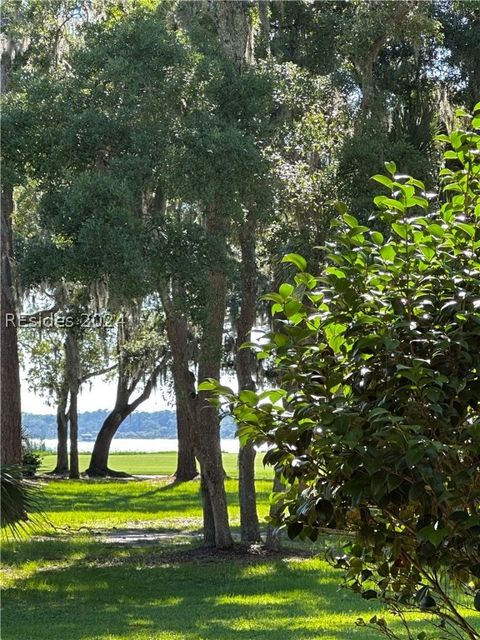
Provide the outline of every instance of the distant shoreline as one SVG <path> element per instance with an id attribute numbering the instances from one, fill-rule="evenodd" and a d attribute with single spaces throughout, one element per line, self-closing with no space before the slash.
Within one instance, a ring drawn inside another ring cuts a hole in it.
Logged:
<path id="1" fill-rule="evenodd" d="M 149 453 L 176 452 L 178 449 L 178 442 L 176 438 L 123 438 L 119 436 L 113 439 L 110 452 L 113 453 Z M 44 439 L 40 438 L 31 438 L 30 441 L 35 447 L 44 446 L 46 451 L 51 453 L 56 451 L 57 443 L 57 438 L 51 438 Z M 229 438 L 221 439 L 221 445 L 222 451 L 229 453 L 237 453 L 239 449 L 239 443 L 238 439 Z M 91 453 L 94 445 L 94 440 L 80 440 L 78 444 L 79 453 Z"/>

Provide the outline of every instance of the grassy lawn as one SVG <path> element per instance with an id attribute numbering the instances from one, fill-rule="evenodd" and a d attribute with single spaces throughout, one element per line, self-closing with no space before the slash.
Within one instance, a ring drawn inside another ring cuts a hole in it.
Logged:
<path id="1" fill-rule="evenodd" d="M 375 632 L 354 626 L 358 616 L 368 617 L 380 611 L 378 603 L 364 600 L 337 587 L 342 576 L 321 559 L 321 542 L 309 547 L 289 544 L 286 552 L 269 556 L 228 552 L 214 555 L 200 550 L 201 510 L 198 481 L 176 485 L 169 480 L 129 481 L 75 481 L 62 480 L 45 483 L 44 503 L 48 520 L 40 524 L 35 534 L 20 541 L 3 543 L 3 593 L 2 637 L 6 640 L 249 640 L 339 640 L 376 638 Z M 236 479 L 227 480 L 230 515 L 234 531 L 238 531 L 238 509 L 236 501 Z M 264 517 L 268 510 L 269 481 L 261 479 L 258 483 L 260 517 Z M 122 453 L 119 458 L 130 458 L 131 469 L 141 469 L 141 461 Z M 416 623 L 418 631 L 426 628 L 424 615 Z M 157 454 L 162 469 L 167 462 L 166 454 Z"/>
<path id="2" fill-rule="evenodd" d="M 176 468 L 176 452 L 163 452 L 161 453 L 112 453 L 109 457 L 109 465 L 112 469 L 126 472 L 131 474 L 152 475 L 170 475 L 174 473 Z M 228 476 L 235 478 L 238 477 L 237 461 L 237 455 L 233 453 L 224 453 L 223 456 L 225 470 Z M 262 462 L 263 454 L 258 454 L 256 461 L 256 478 L 270 478 L 272 473 L 270 468 L 265 469 Z M 55 467 L 56 456 L 53 454 L 44 454 L 41 467 L 40 472 L 47 472 Z M 80 470 L 83 472 L 88 466 L 90 458 L 90 454 L 79 454 L 79 460 Z"/>

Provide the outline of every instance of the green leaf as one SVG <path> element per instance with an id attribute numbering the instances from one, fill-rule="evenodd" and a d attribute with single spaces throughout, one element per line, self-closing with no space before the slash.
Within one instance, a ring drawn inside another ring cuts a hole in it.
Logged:
<path id="1" fill-rule="evenodd" d="M 471 225 L 460 222 L 457 222 L 455 226 L 459 228 L 465 232 L 471 239 L 475 236 L 476 230 L 474 225 Z"/>
<path id="2" fill-rule="evenodd" d="M 428 228 L 429 232 L 436 237 L 441 238 L 443 238 L 445 234 L 445 231 L 442 226 L 436 223 L 434 223 L 428 226 Z"/>
<path id="3" fill-rule="evenodd" d="M 294 253 L 289 253 L 282 258 L 282 263 L 289 263 L 293 264 L 301 271 L 305 271 L 307 266 L 307 262 L 305 258 L 298 254 Z"/>
<path id="4" fill-rule="evenodd" d="M 444 154 L 444 158 L 447 159 L 455 160 L 458 159 L 458 153 L 452 150 L 447 150 Z"/>
<path id="5" fill-rule="evenodd" d="M 389 244 L 384 246 L 380 248 L 379 252 L 383 260 L 388 261 L 393 261 L 396 255 L 396 251 L 394 247 L 393 246 Z"/>
<path id="6" fill-rule="evenodd" d="M 394 189 L 393 188 L 393 182 L 391 179 L 384 175 L 380 174 L 375 174 L 371 179 L 385 186 L 390 190 Z"/>
<path id="7" fill-rule="evenodd" d="M 456 107 L 455 112 L 456 117 L 469 117 L 470 114 L 464 109 L 462 108 L 457 108 Z M 453 132 L 452 136 L 455 134 L 459 135 L 458 132 Z"/>
<path id="8" fill-rule="evenodd" d="M 395 163 L 396 162 L 391 161 L 389 162 L 385 162 L 384 165 L 388 172 L 393 176 L 397 173 L 397 167 Z"/>
<path id="9" fill-rule="evenodd" d="M 374 204 L 380 208 L 387 209 L 393 209 L 399 211 L 403 213 L 405 209 L 405 207 L 401 202 L 389 197 L 385 196 L 376 196 L 374 199 Z"/>
<path id="10" fill-rule="evenodd" d="M 258 397 L 256 393 L 254 391 L 250 390 L 244 390 L 240 392 L 239 397 L 240 401 L 245 403 L 246 404 L 250 405 L 254 405 L 257 403 Z"/>
<path id="11" fill-rule="evenodd" d="M 448 527 L 436 528 L 431 525 L 427 525 L 429 526 L 424 527 L 418 531 L 418 537 L 429 542 L 435 546 L 438 547 L 441 543 L 451 532 Z"/>
<path id="12" fill-rule="evenodd" d="M 280 285 L 279 289 L 279 293 L 283 301 L 290 297 L 294 290 L 294 286 L 288 283 L 284 283 Z"/>
<path id="13" fill-rule="evenodd" d="M 430 262 L 435 255 L 435 250 L 432 248 L 426 245 L 421 245 L 420 244 L 419 249 L 427 261 Z"/>
<path id="14" fill-rule="evenodd" d="M 406 239 L 408 234 L 408 226 L 404 224 L 400 223 L 392 223 L 392 228 L 402 239 Z"/>
<path id="15" fill-rule="evenodd" d="M 372 231 L 371 234 L 370 233 L 373 242 L 378 245 L 382 245 L 384 242 L 384 238 L 382 234 L 380 232 L 376 231 Z"/>
<path id="16" fill-rule="evenodd" d="M 355 228 L 359 226 L 358 220 L 353 216 L 345 212 L 342 216 L 343 221 L 351 228 Z"/>
<path id="17" fill-rule="evenodd" d="M 198 390 L 201 391 L 209 391 L 216 390 L 218 386 L 218 384 L 216 380 L 210 379 L 209 379 L 202 381 L 198 386 Z"/>

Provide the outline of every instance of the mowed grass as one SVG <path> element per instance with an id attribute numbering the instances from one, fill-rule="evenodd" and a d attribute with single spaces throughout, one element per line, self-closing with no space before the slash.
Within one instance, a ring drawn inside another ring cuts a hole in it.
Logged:
<path id="1" fill-rule="evenodd" d="M 134 475 L 170 475 L 174 473 L 176 468 L 176 452 L 162 452 L 160 453 L 112 453 L 109 457 L 109 467 L 117 471 L 122 471 Z M 238 477 L 237 455 L 232 453 L 223 453 L 224 468 L 228 476 L 234 478 Z M 264 454 L 259 453 L 256 458 L 256 477 L 267 479 L 272 477 L 272 468 L 264 468 L 262 460 Z M 56 458 L 55 454 L 43 454 L 40 473 L 46 473 L 55 467 Z M 90 460 L 90 454 L 79 454 L 79 466 L 82 473 L 87 468 Z"/>
<path id="2" fill-rule="evenodd" d="M 19 541 L 3 543 L 2 640 L 187 640 L 341 640 L 377 638 L 375 631 L 355 626 L 356 619 L 383 613 L 378 602 L 365 600 L 338 587 L 342 576 L 322 559 L 322 542 L 310 546 L 288 543 L 285 553 L 268 556 L 236 553 L 209 554 L 200 551 L 202 515 L 198 480 L 175 485 L 171 479 L 142 481 L 84 480 L 80 481 L 56 480 L 45 483 L 42 495 L 47 519 L 38 524 L 36 533 Z M 234 533 L 238 539 L 237 480 L 229 479 L 226 483 L 230 517 Z M 271 482 L 260 479 L 257 483 L 260 519 L 267 514 Z M 419 613 L 414 623 L 416 632 L 427 629 L 426 616 Z M 147 534 L 154 534 L 154 541 L 141 540 Z M 130 536 L 138 534 L 141 539 L 135 543 Z"/>

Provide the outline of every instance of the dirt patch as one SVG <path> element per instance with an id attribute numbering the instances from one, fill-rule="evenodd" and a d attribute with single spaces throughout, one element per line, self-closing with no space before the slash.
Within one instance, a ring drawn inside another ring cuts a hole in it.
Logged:
<path id="1" fill-rule="evenodd" d="M 201 533 L 171 529 L 159 530 L 147 530 L 135 528 L 131 529 L 124 529 L 112 530 L 105 536 L 103 541 L 108 544 L 131 547 L 134 546 L 144 546 L 166 541 L 171 542 L 178 539 L 197 540 L 201 539 Z"/>
<path id="2" fill-rule="evenodd" d="M 233 561 L 237 563 L 253 563 L 260 560 L 266 559 L 305 558 L 313 557 L 311 551 L 294 549 L 269 550 L 263 544 L 245 545 L 237 543 L 231 549 L 221 550 L 202 546 L 189 548 L 181 550 L 176 550 L 166 551 L 160 554 L 158 558 L 159 563 L 197 563 L 201 564 L 206 563 L 225 563 Z"/>

